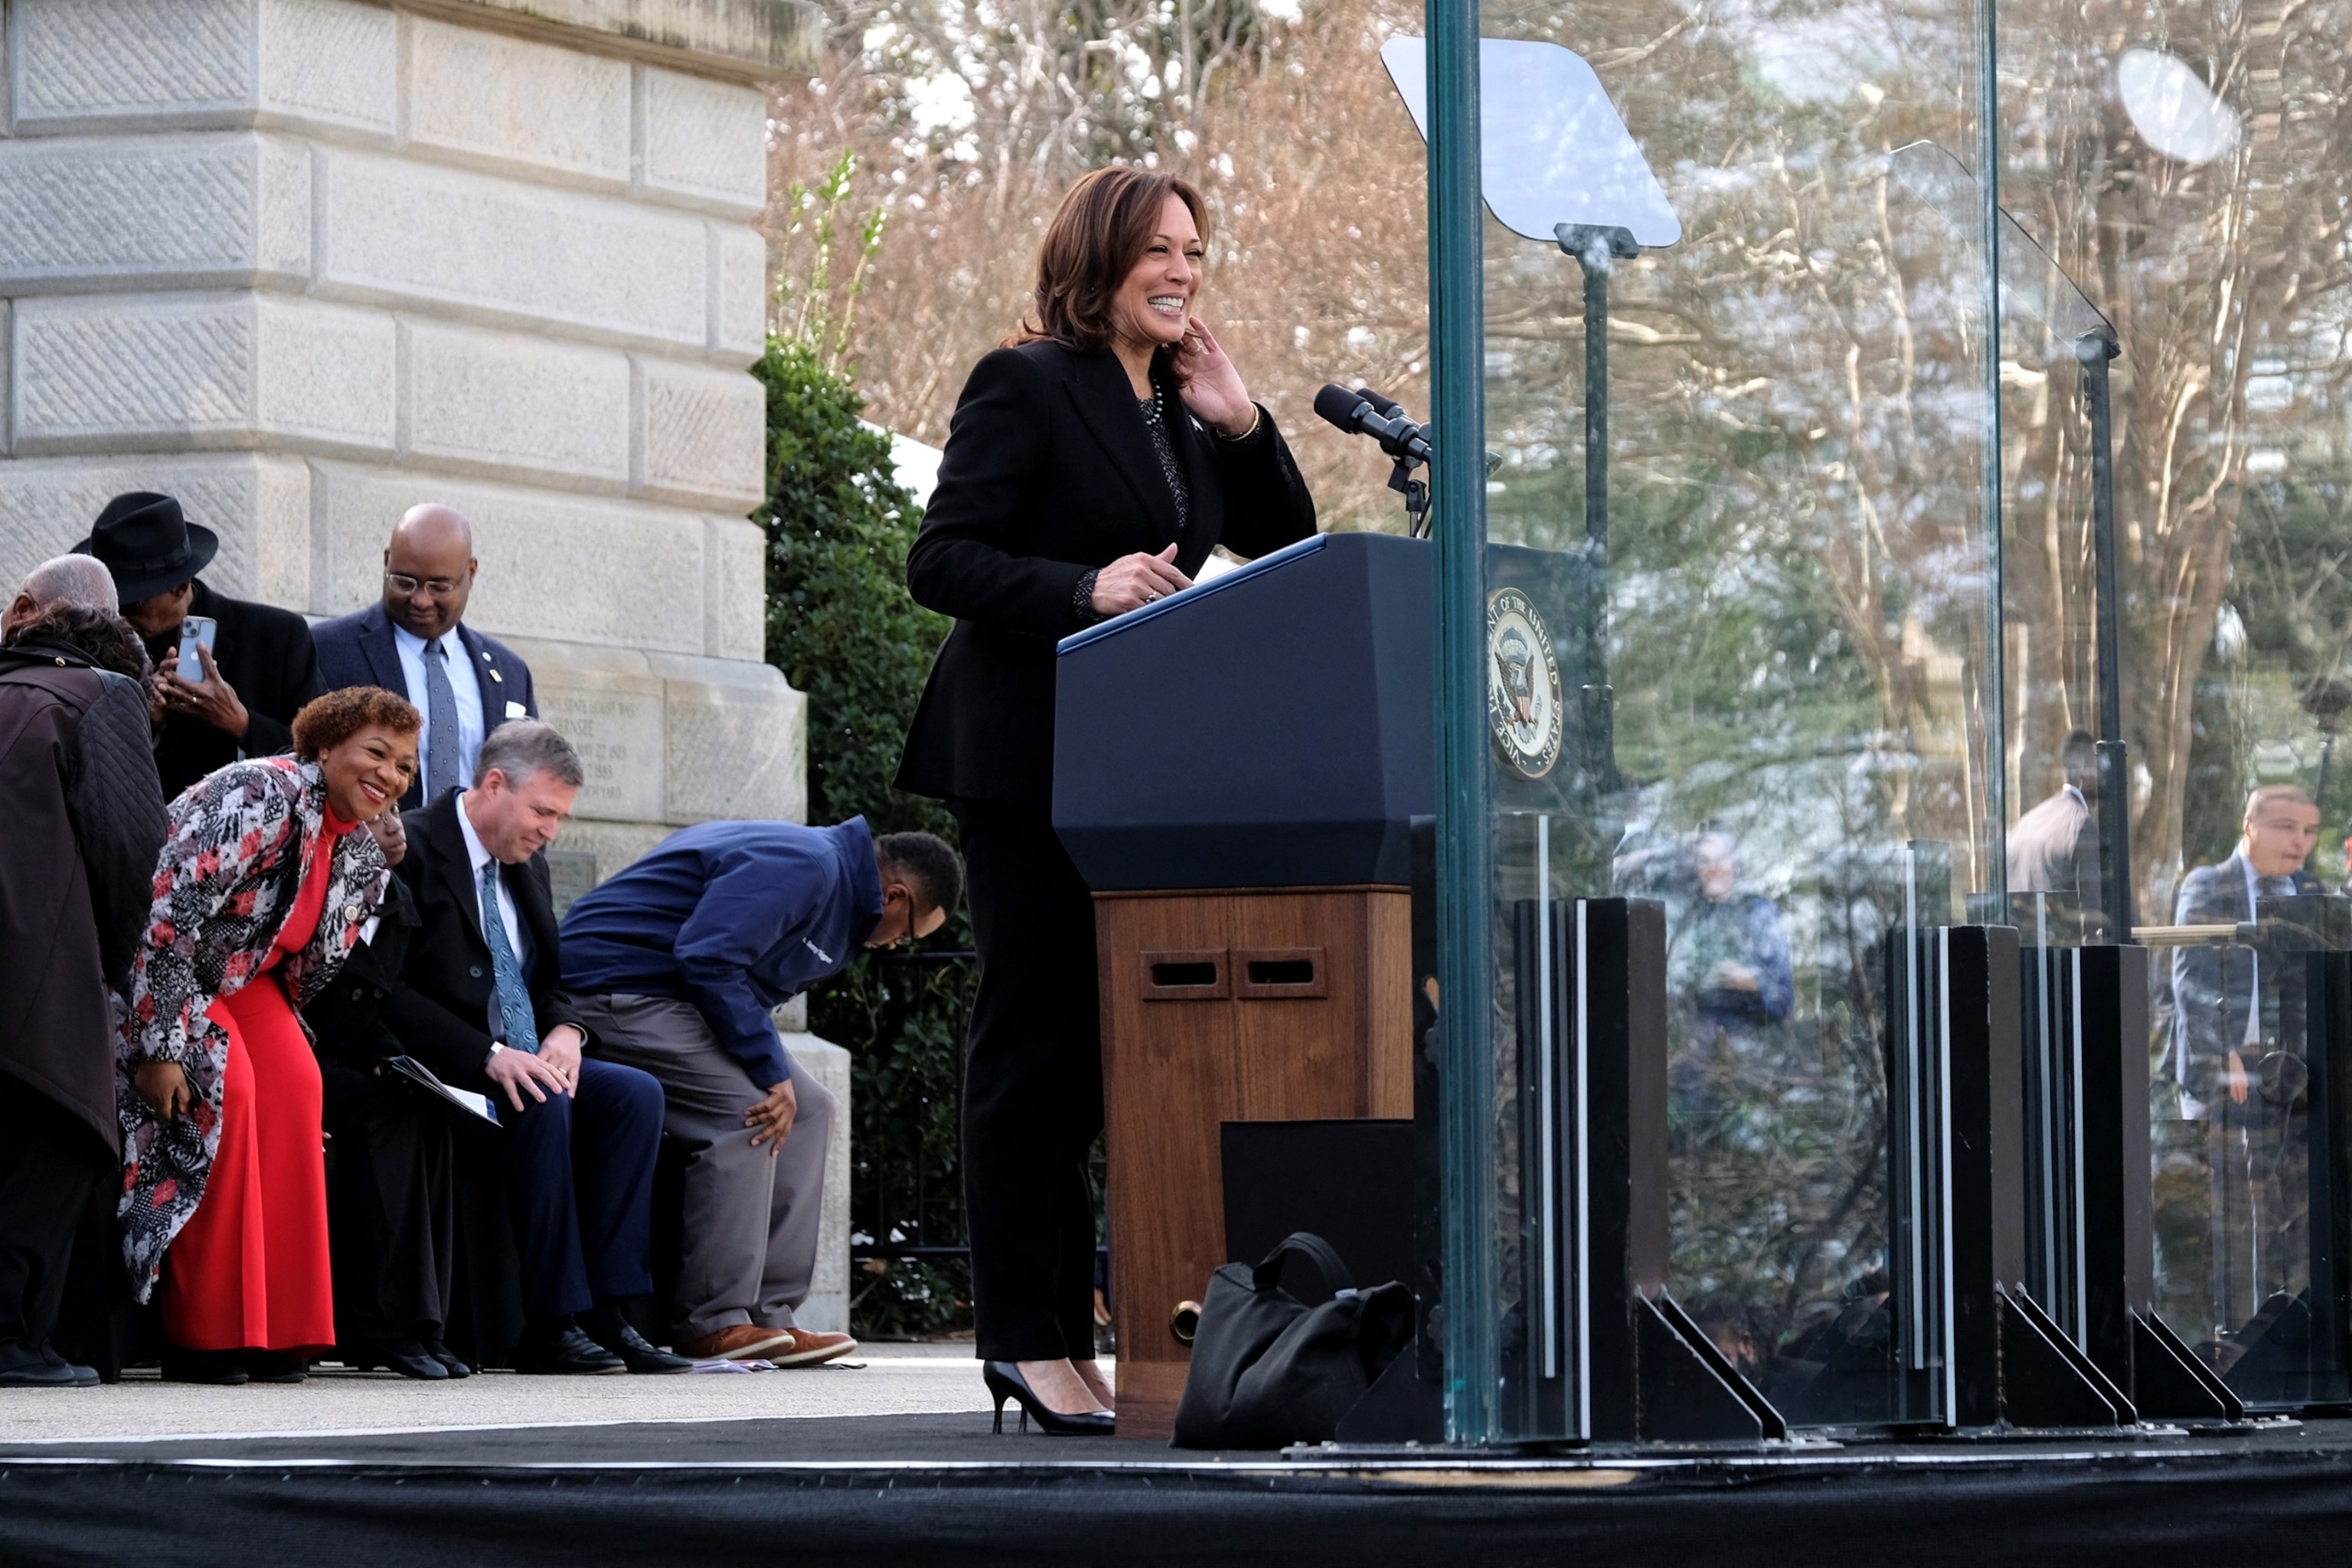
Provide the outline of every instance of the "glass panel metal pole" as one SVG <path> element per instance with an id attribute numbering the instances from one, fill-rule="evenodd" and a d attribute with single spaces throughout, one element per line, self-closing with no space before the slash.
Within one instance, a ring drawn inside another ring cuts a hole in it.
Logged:
<path id="1" fill-rule="evenodd" d="M 1479 95 L 1479 11 L 1475 0 L 1431 0 L 1427 8 L 1431 310 L 1434 368 L 1436 606 L 1437 877 L 1440 1065 L 1444 1123 L 1443 1150 L 1447 1431 L 1451 1441 L 1475 1444 L 1497 1436 L 1498 1372 L 1494 1274 L 1496 1235 L 1491 874 L 1485 647 L 1485 509 Z"/>

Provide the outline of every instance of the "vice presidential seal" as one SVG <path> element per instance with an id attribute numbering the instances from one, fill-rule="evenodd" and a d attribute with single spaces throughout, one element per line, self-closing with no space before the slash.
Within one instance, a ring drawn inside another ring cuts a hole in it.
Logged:
<path id="1" fill-rule="evenodd" d="M 1557 761 L 1564 735 L 1561 680 L 1550 638 L 1539 612 L 1521 591 L 1508 587 L 1491 595 L 1486 620 L 1490 665 L 1489 700 L 1490 726 L 1502 763 L 1517 775 L 1532 780 L 1546 775 Z"/>

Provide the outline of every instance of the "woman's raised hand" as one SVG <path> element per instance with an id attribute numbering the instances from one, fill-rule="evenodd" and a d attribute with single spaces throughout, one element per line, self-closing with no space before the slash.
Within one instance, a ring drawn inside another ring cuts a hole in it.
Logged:
<path id="1" fill-rule="evenodd" d="M 134 1086 L 142 1098 L 157 1116 L 167 1120 L 176 1118 L 193 1111 L 196 1100 L 183 1068 L 173 1062 L 150 1061 L 138 1068 L 133 1076 Z"/>
<path id="2" fill-rule="evenodd" d="M 1136 552 L 1120 558 L 1097 571 L 1091 602 L 1097 614 L 1107 618 L 1121 615 L 1192 585 L 1192 581 L 1173 565 L 1177 549 L 1173 543 L 1157 554 Z"/>
<path id="3" fill-rule="evenodd" d="M 1186 405 L 1205 423 L 1230 437 L 1248 435 L 1257 415 L 1240 375 L 1205 322 L 1193 316 L 1173 356 L 1173 368 Z"/>

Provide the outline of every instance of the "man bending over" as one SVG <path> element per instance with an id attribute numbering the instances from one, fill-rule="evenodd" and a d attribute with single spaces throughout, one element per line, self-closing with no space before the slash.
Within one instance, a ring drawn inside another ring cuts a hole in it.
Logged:
<path id="1" fill-rule="evenodd" d="M 828 828 L 776 821 L 713 822 L 681 830 L 573 904 L 562 925 L 562 976 L 602 1058 L 650 1073 L 664 1085 L 666 1132 L 686 1152 L 681 1266 L 674 1300 L 673 1345 L 679 1354 L 814 1365 L 856 1348 L 849 1335 L 795 1328 L 793 1319 L 814 1279 L 825 1153 L 835 1106 L 823 1085 L 794 1076 L 770 1015 L 776 1005 L 845 968 L 860 947 L 879 948 L 935 932 L 961 895 L 962 867 L 943 841 L 920 832 L 873 837 L 861 816 Z"/>

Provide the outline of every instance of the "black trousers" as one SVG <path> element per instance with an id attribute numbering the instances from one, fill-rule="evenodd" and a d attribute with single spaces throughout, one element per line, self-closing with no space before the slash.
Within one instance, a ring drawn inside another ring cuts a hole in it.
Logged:
<path id="1" fill-rule="evenodd" d="M 1092 1359 L 1096 1212 L 1086 1163 L 1104 1118 L 1094 914 L 1091 895 L 1054 833 L 1047 807 L 960 800 L 950 805 L 961 830 L 981 977 L 966 1047 L 962 1114 L 962 1161 L 972 1267 L 977 1355 L 991 1360 Z"/>
<path id="2" fill-rule="evenodd" d="M 95 1131 L 37 1090 L 0 1073 L 0 1368 L 34 1364 L 56 1326 L 75 1237 L 92 1194 L 118 1164 Z"/>
<path id="3" fill-rule="evenodd" d="M 330 1204 L 338 1335 L 345 1340 L 442 1336 L 451 1310 L 454 1236 L 451 1111 L 403 1084 L 376 1079 L 361 1094 L 329 1110 Z"/>

